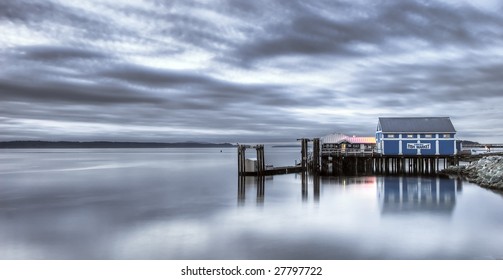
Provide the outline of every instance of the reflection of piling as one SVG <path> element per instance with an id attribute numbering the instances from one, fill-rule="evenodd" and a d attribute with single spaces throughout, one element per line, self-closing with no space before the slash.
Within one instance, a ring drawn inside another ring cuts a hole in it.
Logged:
<path id="1" fill-rule="evenodd" d="M 266 176 L 258 176 L 252 177 L 242 176 L 238 176 L 238 189 L 237 198 L 238 206 L 244 206 L 246 201 L 246 192 L 247 186 L 249 187 L 256 188 L 256 204 L 261 206 L 264 202 L 265 196 L 265 186 Z"/>
<path id="2" fill-rule="evenodd" d="M 303 201 L 307 201 L 308 197 L 308 189 L 307 172 L 305 171 L 303 171 L 301 175 L 302 187 L 302 199 Z"/>
<path id="3" fill-rule="evenodd" d="M 246 197 L 246 177 L 242 176 L 238 176 L 238 205 L 244 205 Z"/>
<path id="4" fill-rule="evenodd" d="M 317 173 L 313 174 L 313 192 L 314 200 L 315 202 L 319 202 L 320 196 L 320 178 L 319 174 L 315 174 Z"/>
<path id="5" fill-rule="evenodd" d="M 261 205 L 264 203 L 265 193 L 265 177 L 263 176 L 258 176 L 257 178 L 256 176 L 257 188 L 257 204 Z"/>
<path id="6" fill-rule="evenodd" d="M 263 205 L 265 200 L 265 185 L 266 181 L 272 179 L 272 176 L 238 176 L 237 204 L 237 205 L 241 207 L 246 205 L 246 192 L 248 187 L 248 195 L 250 195 L 250 191 L 253 190 L 256 192 L 256 205 L 259 206 Z M 313 184 L 313 188 L 312 192 L 313 196 L 313 201 L 317 204 L 320 200 L 320 174 L 311 174 L 307 171 L 303 171 L 305 172 L 300 172 L 301 178 L 301 193 L 303 202 L 309 202 L 309 187 L 310 175 L 313 175 L 312 180 Z"/>

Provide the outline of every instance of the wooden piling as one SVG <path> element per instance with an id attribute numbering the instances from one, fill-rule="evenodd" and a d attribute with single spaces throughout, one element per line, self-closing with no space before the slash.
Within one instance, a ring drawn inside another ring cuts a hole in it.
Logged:
<path id="1" fill-rule="evenodd" d="M 313 155 L 312 160 L 313 162 L 312 169 L 315 174 L 318 174 L 320 171 L 320 139 L 318 138 L 314 138 L 313 141 Z"/>
<path id="2" fill-rule="evenodd" d="M 258 145 L 256 146 L 257 158 L 257 172 L 259 176 L 263 176 L 265 172 L 265 160 L 264 149 L 264 145 Z"/>
<path id="3" fill-rule="evenodd" d="M 244 145 L 238 145 L 238 174 L 240 175 L 244 175 L 246 171 L 245 163 L 246 157 L 246 146 Z"/>
<path id="4" fill-rule="evenodd" d="M 301 140 L 301 164 L 302 170 L 306 170 L 308 162 L 308 139 L 304 138 L 298 140 Z"/>

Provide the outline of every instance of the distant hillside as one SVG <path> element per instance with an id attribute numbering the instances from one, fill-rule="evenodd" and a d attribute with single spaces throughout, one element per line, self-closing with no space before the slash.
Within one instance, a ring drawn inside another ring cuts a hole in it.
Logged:
<path id="1" fill-rule="evenodd" d="M 145 142 L 116 142 L 102 141 L 84 142 L 62 141 L 50 142 L 52 141 L 9 141 L 5 142 L 0 142 L 0 148 L 66 148 L 213 148 L 211 147 L 219 148 L 234 147 L 234 145 L 229 143 L 210 143 L 188 142 L 167 143 Z"/>
<path id="2" fill-rule="evenodd" d="M 480 145 L 480 143 L 478 142 L 466 140 L 458 140 L 458 142 L 460 142 L 464 145 Z"/>

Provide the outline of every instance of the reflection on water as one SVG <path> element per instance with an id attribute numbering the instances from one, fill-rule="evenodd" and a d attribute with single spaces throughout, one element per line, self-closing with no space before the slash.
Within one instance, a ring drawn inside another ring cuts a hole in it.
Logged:
<path id="1" fill-rule="evenodd" d="M 313 202 L 320 203 L 321 185 L 325 187 L 333 187 L 345 189 L 354 188 L 360 186 L 364 186 L 369 190 L 375 191 L 377 194 L 381 214 L 414 213 L 426 212 L 451 215 L 456 204 L 456 196 L 462 192 L 462 180 L 445 177 L 383 177 L 379 176 L 349 177 L 342 176 L 334 177 L 320 176 L 316 175 L 310 176 L 305 173 L 295 176 L 301 178 L 296 187 L 300 187 L 302 200 L 305 203 L 309 201 L 309 191 L 312 187 Z M 239 176 L 238 181 L 238 205 L 244 206 L 248 196 L 255 196 L 257 205 L 263 205 L 265 200 L 266 190 L 266 185 L 274 180 L 274 176 L 264 176 L 260 177 L 252 176 Z"/>
<path id="2" fill-rule="evenodd" d="M 93 150 L 72 150 L 0 151 L 0 259 L 499 259 L 503 258 L 503 200 L 501 196 L 470 183 L 444 178 L 416 177 L 316 177 L 299 173 L 258 178 L 237 176 L 235 149 L 145 149 L 97 149 Z M 285 150 L 278 149 L 266 155 L 276 156 L 274 162 L 289 162 L 295 157 Z"/>
<path id="3" fill-rule="evenodd" d="M 264 202 L 265 196 L 266 183 L 274 180 L 274 176 L 238 176 L 238 205 L 241 206 L 246 205 L 247 197 L 256 193 L 256 204 L 261 206 Z M 300 181 L 302 201 L 307 203 L 309 200 L 309 192 L 310 184 L 312 184 L 312 189 L 313 201 L 317 203 L 320 199 L 320 176 L 316 175 L 312 176 L 308 176 L 308 174 L 303 172 L 304 173 L 294 175 L 301 177 L 301 183 Z"/>
<path id="4" fill-rule="evenodd" d="M 265 181 L 274 179 L 272 176 L 262 176 L 258 177 L 254 176 L 238 176 L 238 205 L 242 206 L 246 203 L 247 192 L 249 193 L 252 189 L 256 189 L 256 204 L 259 205 L 263 204 L 264 200 L 265 192 Z"/>
<path id="5" fill-rule="evenodd" d="M 503 209 L 501 199 L 478 187 L 460 180 L 446 177 L 430 177 L 412 176 L 398 177 L 370 176 L 314 176 L 299 174 L 269 177 L 241 177 L 238 185 L 238 204 L 244 213 L 253 215 L 258 227 L 246 228 L 255 232 L 251 240 L 259 240 L 271 250 L 254 252 L 255 257 L 276 258 L 372 259 L 503 259 L 503 239 L 498 232 L 503 229 L 503 220 L 495 209 Z M 484 236 L 479 235 L 480 231 L 484 231 Z M 277 236 L 285 237 L 278 240 Z"/>
<path id="6" fill-rule="evenodd" d="M 451 215 L 456 203 L 456 195 L 462 191 L 462 181 L 455 179 L 436 177 L 379 177 L 377 181 L 378 196 L 382 214 L 433 212 L 434 213 Z"/>

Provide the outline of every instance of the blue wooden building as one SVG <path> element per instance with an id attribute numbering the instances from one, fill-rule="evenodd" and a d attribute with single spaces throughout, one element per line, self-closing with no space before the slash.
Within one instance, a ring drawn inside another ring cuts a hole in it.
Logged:
<path id="1" fill-rule="evenodd" d="M 376 134 L 376 144 L 377 152 L 383 155 L 433 156 L 437 155 L 444 156 L 456 155 L 457 151 L 455 138 L 456 131 L 449 117 L 410 117 L 396 118 L 379 117 Z"/>

